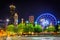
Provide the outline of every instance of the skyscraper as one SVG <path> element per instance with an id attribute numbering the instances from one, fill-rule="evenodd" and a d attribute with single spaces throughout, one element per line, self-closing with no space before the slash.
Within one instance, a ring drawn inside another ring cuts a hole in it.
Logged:
<path id="1" fill-rule="evenodd" d="M 15 4 L 14 6 L 13 4 L 9 6 L 10 10 L 10 14 L 11 12 L 12 16 L 15 12 L 15 8 L 16 10 Z"/>
<path id="2" fill-rule="evenodd" d="M 9 24 L 13 24 L 14 22 L 14 18 L 13 18 L 15 14 L 15 8 L 16 10 L 15 4 L 14 6 L 13 4 L 9 6 L 10 10 L 10 12 L 11 16 L 9 17 L 10 21 Z"/>
<path id="3" fill-rule="evenodd" d="M 34 23 L 34 16 L 29 16 L 29 21 L 30 23 Z"/>
<path id="4" fill-rule="evenodd" d="M 14 25 L 16 25 L 17 27 L 18 23 L 18 14 L 16 12 L 14 15 Z"/>

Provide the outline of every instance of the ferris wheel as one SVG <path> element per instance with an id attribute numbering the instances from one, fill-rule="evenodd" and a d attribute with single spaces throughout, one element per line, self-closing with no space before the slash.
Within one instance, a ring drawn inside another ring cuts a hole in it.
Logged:
<path id="1" fill-rule="evenodd" d="M 57 20 L 54 15 L 53 15 L 49 13 L 43 13 L 45 14 L 41 14 L 36 20 L 37 23 L 43 26 L 47 26 L 51 24 L 49 23 L 52 23 L 52 25 L 57 25 Z"/>

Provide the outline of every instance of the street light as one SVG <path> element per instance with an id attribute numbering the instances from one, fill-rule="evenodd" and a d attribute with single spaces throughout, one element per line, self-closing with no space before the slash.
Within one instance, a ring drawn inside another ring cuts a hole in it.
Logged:
<path id="1" fill-rule="evenodd" d="M 26 21 L 27 25 L 29 22 L 30 21 Z"/>
<path id="2" fill-rule="evenodd" d="M 8 19 L 4 20 L 6 21 L 5 25 L 6 24 L 5 26 L 7 27 L 10 20 Z"/>
<path id="3" fill-rule="evenodd" d="M 37 24 L 37 22 L 34 23 Z"/>
<path id="4" fill-rule="evenodd" d="M 60 21 L 56 22 L 59 24 L 60 24 Z"/>
<path id="5" fill-rule="evenodd" d="M 6 19 L 6 22 L 7 26 L 10 20 L 8 19 Z"/>
<path id="6" fill-rule="evenodd" d="M 37 22 L 35 22 L 35 26 L 37 26 Z"/>
<path id="7" fill-rule="evenodd" d="M 8 22 L 11 20 L 7 19 L 5 20 Z"/>

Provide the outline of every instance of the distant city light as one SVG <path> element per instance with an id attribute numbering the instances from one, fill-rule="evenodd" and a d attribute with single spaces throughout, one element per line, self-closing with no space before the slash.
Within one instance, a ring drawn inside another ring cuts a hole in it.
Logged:
<path id="1" fill-rule="evenodd" d="M 60 21 L 58 21 L 58 25 L 60 22 Z"/>
<path id="2" fill-rule="evenodd" d="M 24 23 L 24 19 L 22 17 L 21 22 Z"/>
<path id="3" fill-rule="evenodd" d="M 18 23 L 18 20 L 15 21 Z"/>
<path id="4" fill-rule="evenodd" d="M 37 24 L 37 22 L 34 23 Z"/>
<path id="5" fill-rule="evenodd" d="M 7 19 L 5 20 L 8 22 L 11 20 Z"/>
<path id="6" fill-rule="evenodd" d="M 29 23 L 29 21 L 26 21 L 26 23 Z"/>

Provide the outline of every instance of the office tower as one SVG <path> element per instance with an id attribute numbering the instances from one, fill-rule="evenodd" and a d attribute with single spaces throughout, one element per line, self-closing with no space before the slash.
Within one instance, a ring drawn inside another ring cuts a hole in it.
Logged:
<path id="1" fill-rule="evenodd" d="M 34 16 L 29 16 L 29 21 L 30 23 L 34 23 Z"/>
<path id="2" fill-rule="evenodd" d="M 9 24 L 14 24 L 14 18 L 13 18 L 15 14 L 15 8 L 16 10 L 15 4 L 14 6 L 13 4 L 9 6 L 10 10 L 10 18 L 9 16 L 10 21 Z"/>
<path id="3" fill-rule="evenodd" d="M 14 15 L 14 25 L 18 25 L 18 14 L 16 12 Z"/>

